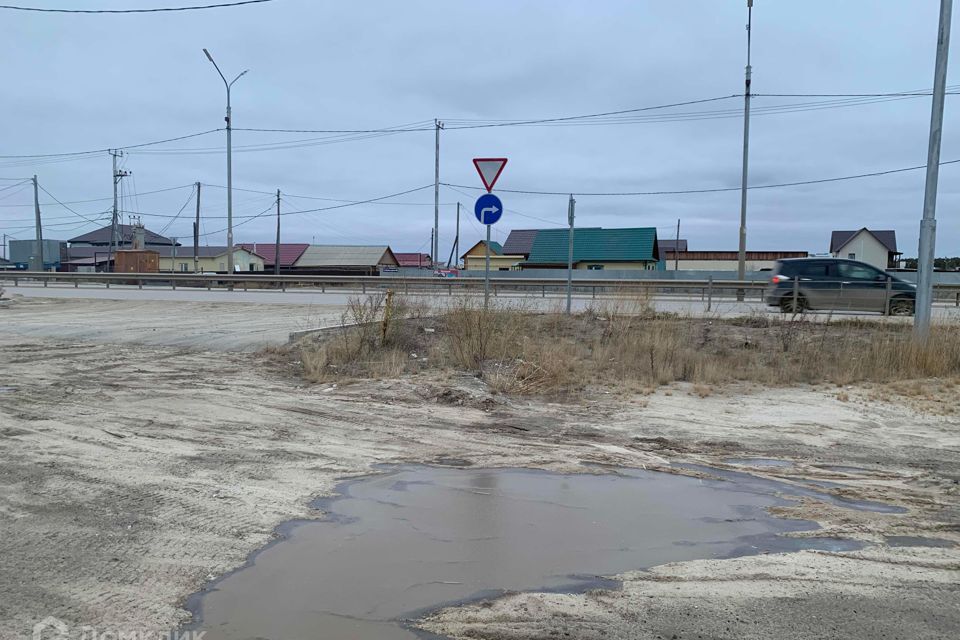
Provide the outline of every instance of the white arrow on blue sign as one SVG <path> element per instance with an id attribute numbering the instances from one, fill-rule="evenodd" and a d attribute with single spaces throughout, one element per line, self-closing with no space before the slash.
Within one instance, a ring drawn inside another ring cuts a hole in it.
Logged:
<path id="1" fill-rule="evenodd" d="M 501 200 L 494 194 L 487 193 L 479 197 L 475 204 L 474 210 L 476 218 L 484 225 L 489 225 L 494 224 L 502 217 L 503 207 Z"/>

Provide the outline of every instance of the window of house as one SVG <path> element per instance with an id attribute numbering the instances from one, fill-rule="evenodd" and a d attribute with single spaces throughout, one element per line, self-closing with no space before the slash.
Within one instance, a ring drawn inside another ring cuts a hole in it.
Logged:
<path id="1" fill-rule="evenodd" d="M 251 272 L 256 271 L 256 266 L 254 263 L 250 263 L 248 266 L 248 270 Z"/>
<path id="2" fill-rule="evenodd" d="M 604 269 L 604 265 L 600 264 L 591 264 L 593 265 L 588 265 L 587 268 L 589 270 L 602 270 Z"/>
<path id="3" fill-rule="evenodd" d="M 225 271 L 225 264 L 224 262 L 220 262 L 219 265 L 219 271 Z"/>
<path id="4" fill-rule="evenodd" d="M 856 253 L 848 253 L 848 254 L 847 258 L 853 260 L 857 259 L 856 258 Z"/>
<path id="5" fill-rule="evenodd" d="M 189 268 L 189 267 L 188 263 L 180 262 L 179 267 L 180 272 L 188 272 Z"/>

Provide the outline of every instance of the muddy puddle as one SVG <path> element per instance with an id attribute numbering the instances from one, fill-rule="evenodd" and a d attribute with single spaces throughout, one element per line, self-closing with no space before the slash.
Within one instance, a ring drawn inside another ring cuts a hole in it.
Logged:
<path id="1" fill-rule="evenodd" d="M 851 549 L 851 544 L 840 540 L 783 538 L 778 533 L 815 529 L 814 523 L 773 518 L 764 509 L 785 502 L 774 495 L 779 486 L 732 481 L 710 481 L 663 473 L 623 470 L 617 475 L 565 475 L 518 469 L 444 469 L 417 466 L 395 469 L 383 475 L 347 482 L 338 487 L 340 496 L 316 504 L 328 515 L 325 520 L 288 523 L 279 529 L 283 539 L 255 554 L 246 566 L 225 577 L 187 603 L 197 620 L 190 628 L 206 631 L 206 640 L 248 639 L 409 640 L 419 637 L 404 622 L 442 605 L 493 596 L 509 590 L 553 590 L 578 591 L 599 586 L 613 587 L 617 584 L 600 577 L 675 561 L 732 556 L 806 548 Z"/>

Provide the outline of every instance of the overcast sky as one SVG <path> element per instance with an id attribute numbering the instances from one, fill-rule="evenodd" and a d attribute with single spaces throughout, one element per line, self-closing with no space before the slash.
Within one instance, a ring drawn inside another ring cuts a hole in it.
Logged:
<path id="1" fill-rule="evenodd" d="M 137 15 L 63 15 L 3 11 L 0 17 L 0 59 L 4 60 L 0 155 L 52 154 L 131 145 L 223 127 L 225 94 L 222 82 L 200 49 L 207 46 L 227 76 L 251 69 L 233 89 L 234 128 L 379 129 L 417 122 L 427 130 L 331 143 L 326 134 L 234 132 L 234 189 L 234 202 L 236 242 L 273 242 L 275 219 L 248 217 L 269 209 L 276 188 L 284 192 L 283 211 L 336 206 L 333 200 L 359 201 L 430 185 L 387 202 L 283 216 L 283 241 L 389 245 L 396 251 L 428 251 L 433 218 L 434 117 L 449 123 L 441 135 L 441 181 L 480 187 L 470 158 L 503 155 L 510 159 L 497 188 L 575 193 L 739 188 L 742 138 L 742 97 L 645 113 L 656 121 L 568 126 L 524 126 L 454 129 L 465 121 L 553 118 L 660 105 L 743 93 L 746 0 L 629 1 L 485 0 L 468 2 L 277 0 L 265 4 L 217 10 Z M 878 93 L 928 89 L 932 86 L 939 0 L 755 0 L 753 36 L 753 92 L 788 94 Z M 921 165 L 926 162 L 930 97 L 763 115 L 764 108 L 823 99 L 756 97 L 751 130 L 751 185 L 820 179 Z M 901 252 L 915 256 L 925 174 L 922 170 L 880 177 L 750 192 L 748 215 L 748 249 L 827 251 L 831 229 L 895 228 Z M 191 195 L 191 182 L 225 186 L 225 133 L 220 133 L 126 152 L 123 210 L 141 212 L 148 228 L 190 241 L 193 201 L 174 219 Z M 739 191 L 704 194 L 576 197 L 578 226 L 656 226 L 661 237 L 674 237 L 677 218 L 693 250 L 736 250 L 738 239 Z M 0 177 L 19 178 L 37 174 L 44 188 L 80 215 L 103 220 L 111 197 L 111 157 L 102 153 L 63 159 L 0 158 Z M 493 231 L 502 242 L 511 228 L 562 226 L 566 221 L 567 196 L 500 193 L 508 210 Z M 960 165 L 947 165 L 940 174 L 937 255 L 960 255 Z M 445 259 L 453 240 L 456 202 L 464 203 L 461 248 L 467 249 L 483 232 L 471 213 L 478 190 L 441 187 L 441 254 Z M 0 191 L 0 232 L 32 238 L 32 190 L 24 185 Z M 204 185 L 201 198 L 205 244 L 224 244 L 225 190 Z M 67 239 L 96 227 L 58 205 L 45 205 L 45 238 Z M 190 5 L 195 0 L 21 0 L 32 6 L 106 8 Z M 960 158 L 956 96 L 947 96 L 942 161 Z M 665 121 L 659 116 L 717 111 L 721 118 Z M 244 146 L 296 141 L 294 148 L 244 150 Z"/>

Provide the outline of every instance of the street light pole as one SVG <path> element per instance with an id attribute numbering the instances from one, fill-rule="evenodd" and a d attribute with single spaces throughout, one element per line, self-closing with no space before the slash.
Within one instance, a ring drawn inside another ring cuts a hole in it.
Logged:
<path id="1" fill-rule="evenodd" d="M 924 341 L 929 335 L 932 307 L 936 224 L 935 217 L 938 183 L 947 69 L 951 24 L 952 0 L 941 0 L 929 139 L 924 202 L 920 230 L 918 254 L 918 274 L 915 306 L 914 337 Z"/>
<path id="2" fill-rule="evenodd" d="M 227 151 L 227 270 L 231 275 L 234 271 L 232 208 L 232 129 L 231 106 L 231 89 L 233 84 L 249 71 L 245 69 L 232 80 L 228 82 L 208 50 L 204 47 L 203 51 L 208 59 L 214 66 L 224 83 L 226 90 L 226 115 L 225 119 L 226 125 Z"/>
<path id="3" fill-rule="evenodd" d="M 752 70 L 751 63 L 751 37 L 753 0 L 747 0 L 748 11 L 747 34 L 747 62 L 745 70 L 745 89 L 743 146 L 740 217 L 738 262 L 738 280 L 743 281 L 745 277 L 746 247 L 746 232 L 747 195 L 749 156 L 749 131 Z M 744 289 L 737 289 L 737 299 L 742 301 L 744 297 Z"/>

